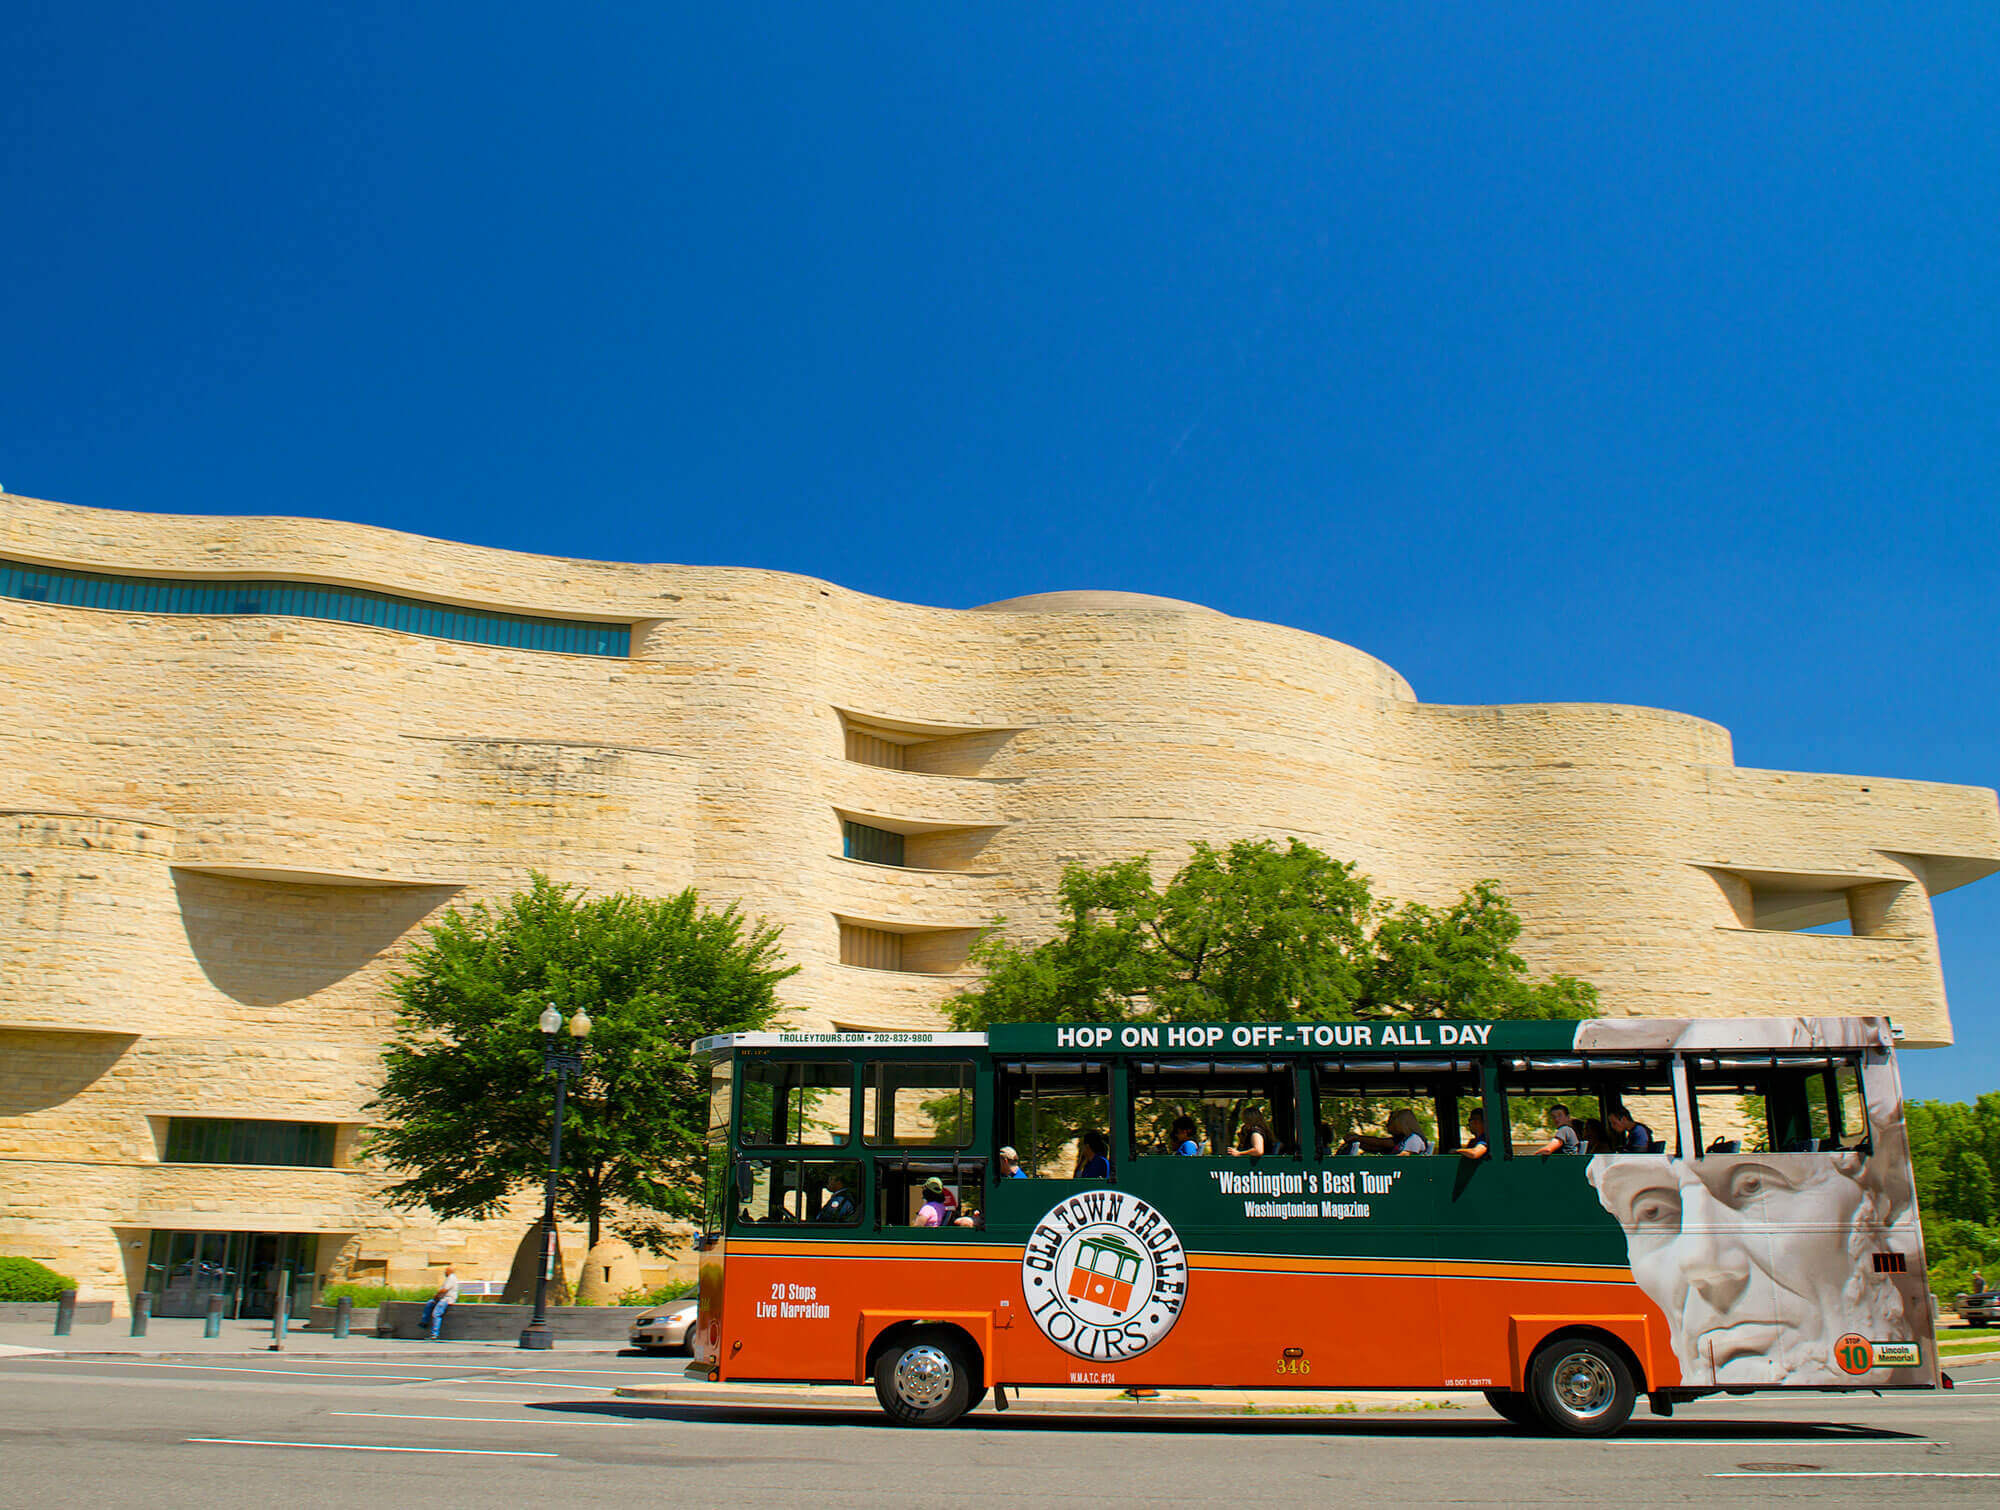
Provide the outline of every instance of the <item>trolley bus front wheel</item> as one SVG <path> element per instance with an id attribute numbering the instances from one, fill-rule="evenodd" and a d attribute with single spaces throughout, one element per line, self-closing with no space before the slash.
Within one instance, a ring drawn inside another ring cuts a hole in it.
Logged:
<path id="1" fill-rule="evenodd" d="M 879 1404 L 891 1420 L 901 1425 L 934 1427 L 949 1425 L 968 1411 L 985 1392 L 977 1353 L 954 1329 L 931 1327 L 912 1330 L 883 1350 L 876 1364 L 874 1379 Z"/>
<path id="2" fill-rule="evenodd" d="M 1618 1431 L 1631 1415 L 1636 1395 L 1630 1368 L 1617 1349 L 1590 1337 L 1570 1336 L 1550 1341 L 1535 1355 L 1529 1370 L 1527 1398 L 1545 1427 L 1567 1436 L 1606 1436 Z"/>

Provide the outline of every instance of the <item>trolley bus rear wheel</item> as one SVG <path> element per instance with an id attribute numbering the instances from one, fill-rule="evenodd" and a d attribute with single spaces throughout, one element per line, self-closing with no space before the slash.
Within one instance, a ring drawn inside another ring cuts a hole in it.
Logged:
<path id="1" fill-rule="evenodd" d="M 1603 1436 L 1616 1432 L 1628 1420 L 1636 1399 L 1630 1367 L 1614 1348 L 1593 1338 L 1573 1336 L 1550 1341 L 1535 1356 L 1528 1371 L 1529 1399 L 1545 1426 L 1566 1435 Z"/>
<path id="2" fill-rule="evenodd" d="M 1491 1408 L 1511 1424 L 1527 1429 L 1538 1430 L 1546 1426 L 1537 1412 L 1532 1399 L 1526 1392 L 1490 1389 L 1483 1391 L 1484 1397 Z"/>
<path id="3" fill-rule="evenodd" d="M 942 1328 L 928 1328 L 912 1332 L 884 1350 L 878 1359 L 874 1379 L 878 1400 L 886 1414 L 899 1425 L 936 1427 L 951 1424 L 971 1408 L 975 1390 L 983 1394 L 976 1381 L 980 1372 L 973 1350 L 954 1333 Z"/>

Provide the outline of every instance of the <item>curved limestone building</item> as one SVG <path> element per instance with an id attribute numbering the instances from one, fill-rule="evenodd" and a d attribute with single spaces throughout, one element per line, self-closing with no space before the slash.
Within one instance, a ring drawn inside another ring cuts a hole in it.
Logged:
<path id="1" fill-rule="evenodd" d="M 1888 1012 L 1919 1045 L 1951 1041 L 1929 898 L 2000 868 L 2000 821 L 1990 789 L 1736 768 L 1727 730 L 1680 713 L 1601 705 L 1425 705 L 1395 670 L 1350 646 L 1172 600 L 1104 592 L 1055 592 L 964 611 L 882 601 L 807 578 L 760 570 L 600 563 L 518 555 L 334 522 L 130 515 L 0 495 L 0 1247 L 64 1267 L 100 1297 L 153 1287 L 163 1311 L 190 1304 L 201 1274 L 230 1274 L 246 1310 L 267 1270 L 418 1283 L 446 1261 L 498 1278 L 525 1221 L 444 1224 L 379 1206 L 376 1177 L 351 1158 L 387 1017 L 380 988 L 403 942 L 446 904 L 507 895 L 532 867 L 597 890 L 697 888 L 778 921 L 801 972 L 784 989 L 800 1024 L 866 1029 L 932 1025 L 980 926 L 1001 913 L 1024 935 L 1044 928 L 1061 867 L 1151 851 L 1167 866 L 1194 840 L 1295 835 L 1361 865 L 1388 897 L 1442 902 L 1476 879 L 1498 877 L 1524 917 L 1530 965 L 1596 981 L 1609 1014 L 1684 1016 Z"/>

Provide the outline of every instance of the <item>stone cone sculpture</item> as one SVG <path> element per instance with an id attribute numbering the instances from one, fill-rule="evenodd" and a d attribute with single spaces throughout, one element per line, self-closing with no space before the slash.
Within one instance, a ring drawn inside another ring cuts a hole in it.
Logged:
<path id="1" fill-rule="evenodd" d="M 581 1305 L 616 1305 L 622 1295 L 641 1287 L 643 1281 L 637 1254 L 630 1244 L 616 1238 L 603 1238 L 588 1251 L 577 1290 L 577 1303 Z"/>
<path id="2" fill-rule="evenodd" d="M 533 1305 L 535 1281 L 542 1254 L 542 1229 L 538 1220 L 531 1225 L 515 1251 L 501 1300 L 504 1304 Z M 569 1288 L 561 1260 L 560 1233 L 557 1229 L 557 1268 L 548 1285 L 547 1302 L 550 1306 L 570 1304 Z"/>

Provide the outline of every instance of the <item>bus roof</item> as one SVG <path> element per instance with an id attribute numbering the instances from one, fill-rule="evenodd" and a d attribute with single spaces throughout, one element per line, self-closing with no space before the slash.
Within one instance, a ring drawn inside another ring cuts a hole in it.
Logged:
<path id="1" fill-rule="evenodd" d="M 981 1047 L 995 1054 L 1088 1053 L 1202 1054 L 1333 1050 L 1416 1054 L 1486 1049 L 1531 1053 L 1596 1051 L 1889 1049 L 1898 1034 L 1887 1015 L 1834 1017 L 1681 1019 L 1601 1018 L 1582 1020 L 1359 1020 L 1238 1023 L 1015 1023 L 994 1025 L 988 1032 L 908 1031 L 868 1032 L 759 1032 L 703 1038 L 695 1043 L 693 1053 L 707 1058 L 729 1051 L 808 1048 L 870 1051 Z"/>

